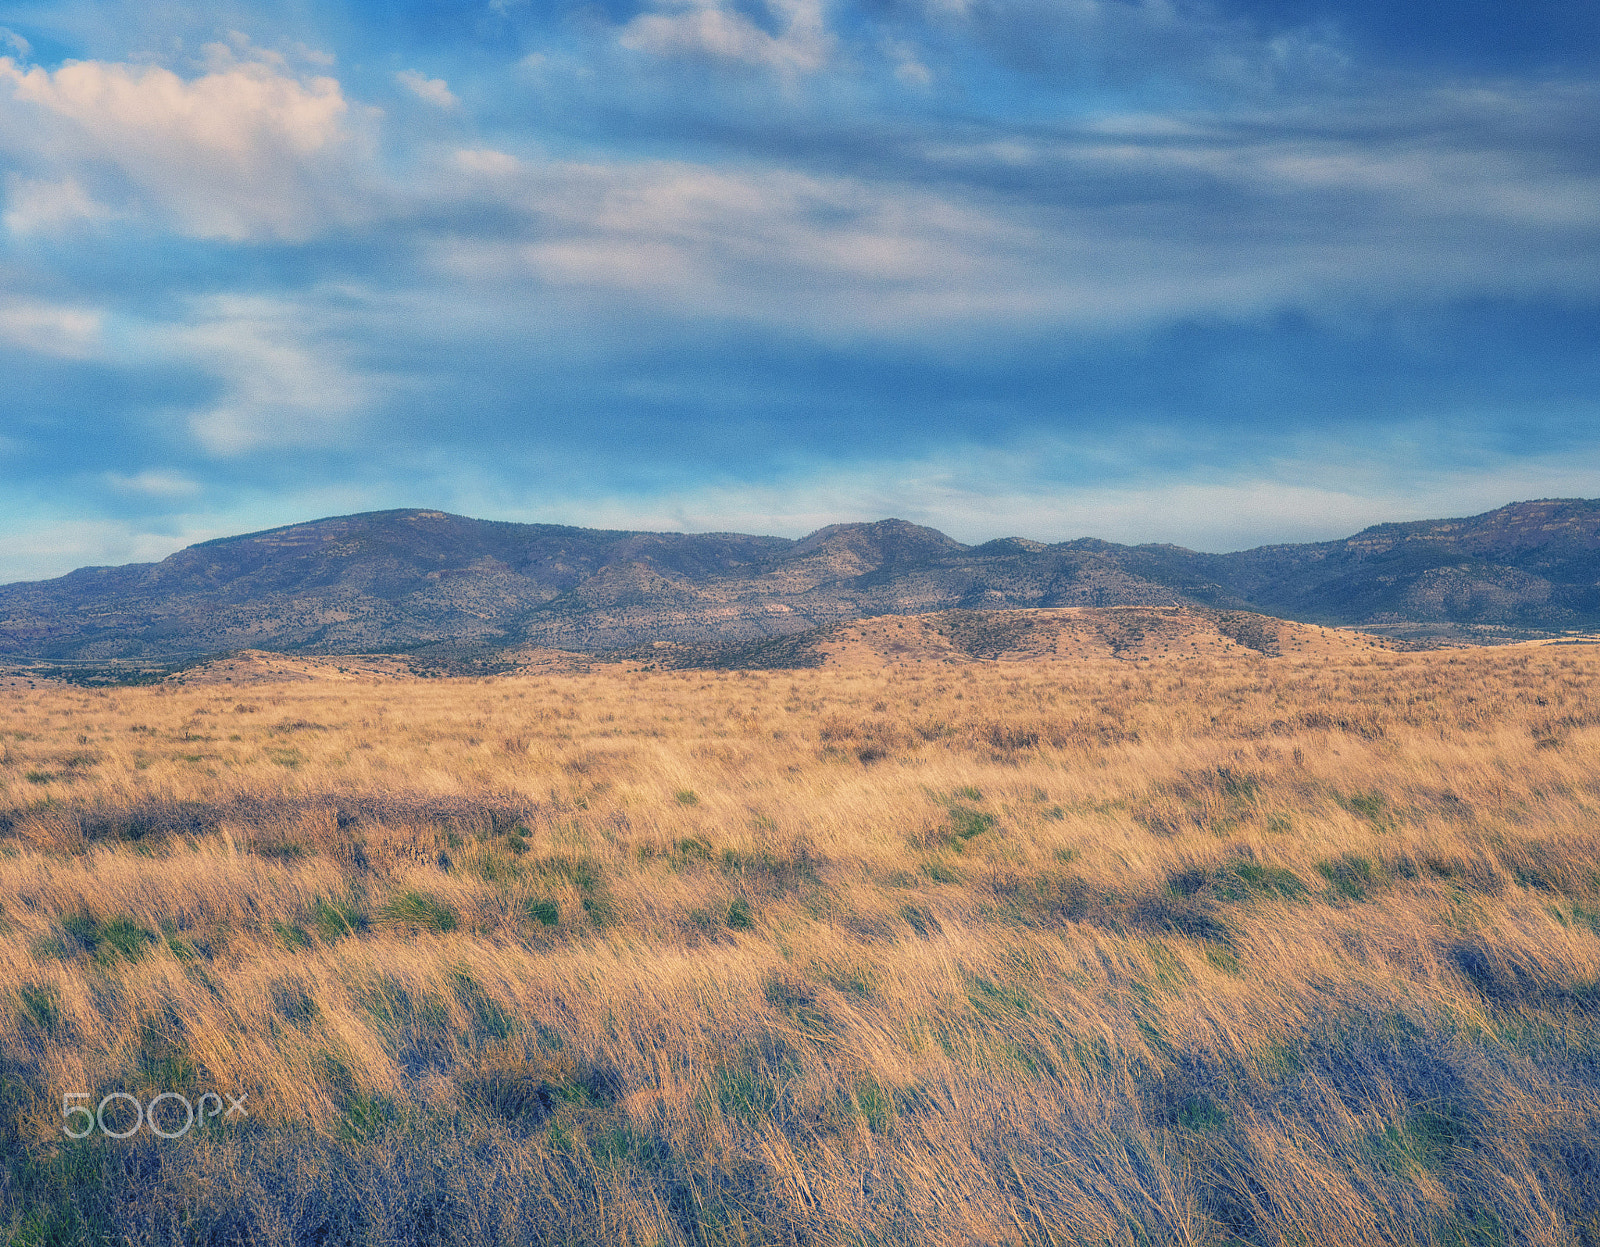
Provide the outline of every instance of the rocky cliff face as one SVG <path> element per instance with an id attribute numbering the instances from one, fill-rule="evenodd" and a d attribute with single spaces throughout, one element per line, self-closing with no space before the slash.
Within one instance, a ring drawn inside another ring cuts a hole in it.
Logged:
<path id="1" fill-rule="evenodd" d="M 896 520 L 831 526 L 800 540 L 732 534 L 647 533 L 480 521 L 435 511 L 394 511 L 333 518 L 196 545 L 155 564 L 83 569 L 58 579 L 0 587 L 0 657 L 67 660 L 167 659 L 246 648 L 331 653 L 435 648 L 486 651 L 531 644 L 597 651 L 664 640 L 695 645 L 744 642 L 874 615 L 1014 607 L 1204 604 L 1318 622 L 1440 632 L 1554 632 L 1600 628 L 1600 500 L 1523 502 L 1472 518 L 1377 526 L 1340 541 L 1208 555 L 1164 545 L 1130 547 L 1089 539 L 1050 545 L 1015 537 L 969 547 L 931 529 Z"/>

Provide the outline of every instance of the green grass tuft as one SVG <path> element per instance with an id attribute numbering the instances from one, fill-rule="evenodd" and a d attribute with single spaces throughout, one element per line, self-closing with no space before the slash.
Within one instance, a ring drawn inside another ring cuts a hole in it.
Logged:
<path id="1" fill-rule="evenodd" d="M 1371 860 L 1358 854 L 1345 854 L 1336 859 L 1324 859 L 1316 862 L 1316 869 L 1330 885 L 1330 894 L 1340 898 L 1353 901 L 1363 901 L 1367 899 L 1371 891 L 1380 881 L 1377 869 Z"/>
<path id="2" fill-rule="evenodd" d="M 545 927 L 552 927 L 558 925 L 560 920 L 560 910 L 556 901 L 548 898 L 532 898 L 525 903 L 525 911 L 530 919 Z"/>
<path id="3" fill-rule="evenodd" d="M 389 927 L 413 926 L 438 933 L 454 931 L 458 924 L 458 916 L 450 906 L 415 890 L 410 890 L 393 897 L 376 912 L 375 921 L 378 925 Z"/>
<path id="4" fill-rule="evenodd" d="M 311 924 L 316 933 L 324 942 L 331 943 L 344 937 L 356 935 L 366 930 L 369 924 L 369 919 L 363 907 L 355 901 L 331 901 L 318 897 L 311 912 Z"/>

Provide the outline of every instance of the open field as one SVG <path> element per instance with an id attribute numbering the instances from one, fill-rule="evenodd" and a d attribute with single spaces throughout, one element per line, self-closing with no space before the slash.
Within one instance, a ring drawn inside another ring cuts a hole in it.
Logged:
<path id="1" fill-rule="evenodd" d="M 1196 646 L 1119 658 L 1098 651 L 892 667 L 863 660 L 796 672 L 663 672 L 599 666 L 589 673 L 418 682 L 382 673 L 290 682 L 0 690 L 0 1241 L 20 1243 L 1120 1244 L 1600 1244 L 1600 645 L 1404 653 L 1328 638 L 1268 648 Z M 168 1139 L 63 1138 L 63 1096 L 244 1094 L 249 1110 Z"/>

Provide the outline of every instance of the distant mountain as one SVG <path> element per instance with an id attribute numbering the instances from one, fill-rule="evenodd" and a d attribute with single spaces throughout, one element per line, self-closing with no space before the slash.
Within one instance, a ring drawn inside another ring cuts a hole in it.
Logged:
<path id="1" fill-rule="evenodd" d="M 1600 500 L 1543 500 L 1517 503 L 1471 518 L 1377 525 L 1342 541 L 1265 547 L 1215 558 L 1225 565 L 1228 587 L 1261 611 L 1290 618 L 1402 630 L 1408 625 L 1452 625 L 1553 633 L 1600 628 Z"/>
<path id="2" fill-rule="evenodd" d="M 830 526 L 799 540 L 734 534 L 653 533 L 483 521 L 432 511 L 398 510 L 326 519 L 195 545 L 154 564 L 82 569 L 57 579 L 0 586 L 0 659 L 62 661 L 168 660 L 246 648 L 315 653 L 391 652 L 488 653 L 530 645 L 598 652 L 664 641 L 695 645 L 745 643 L 874 615 L 980 608 L 1191 604 L 1400 633 L 1489 639 L 1600 629 L 1600 500 L 1542 500 L 1515 504 L 1472 518 L 1374 526 L 1346 539 L 1211 555 L 1168 545 L 1123 546 L 1090 538 L 1049 545 L 1014 537 L 968 547 L 934 530 L 897 520 Z"/>

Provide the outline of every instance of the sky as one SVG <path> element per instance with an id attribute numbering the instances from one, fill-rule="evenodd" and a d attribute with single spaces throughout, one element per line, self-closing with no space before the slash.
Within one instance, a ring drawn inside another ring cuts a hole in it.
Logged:
<path id="1" fill-rule="evenodd" d="M 0 582 L 57 575 L 77 566 L 157 559 L 194 541 L 335 514 L 414 505 L 488 518 L 614 527 L 800 535 L 828 523 L 900 516 L 974 543 L 1002 535 L 1168 542 L 1214 551 L 1344 535 L 1380 521 L 1478 513 L 1521 498 L 1600 496 L 1600 13 L 1591 0 L 757 0 L 397 0 L 391 3 L 0 0 Z"/>

